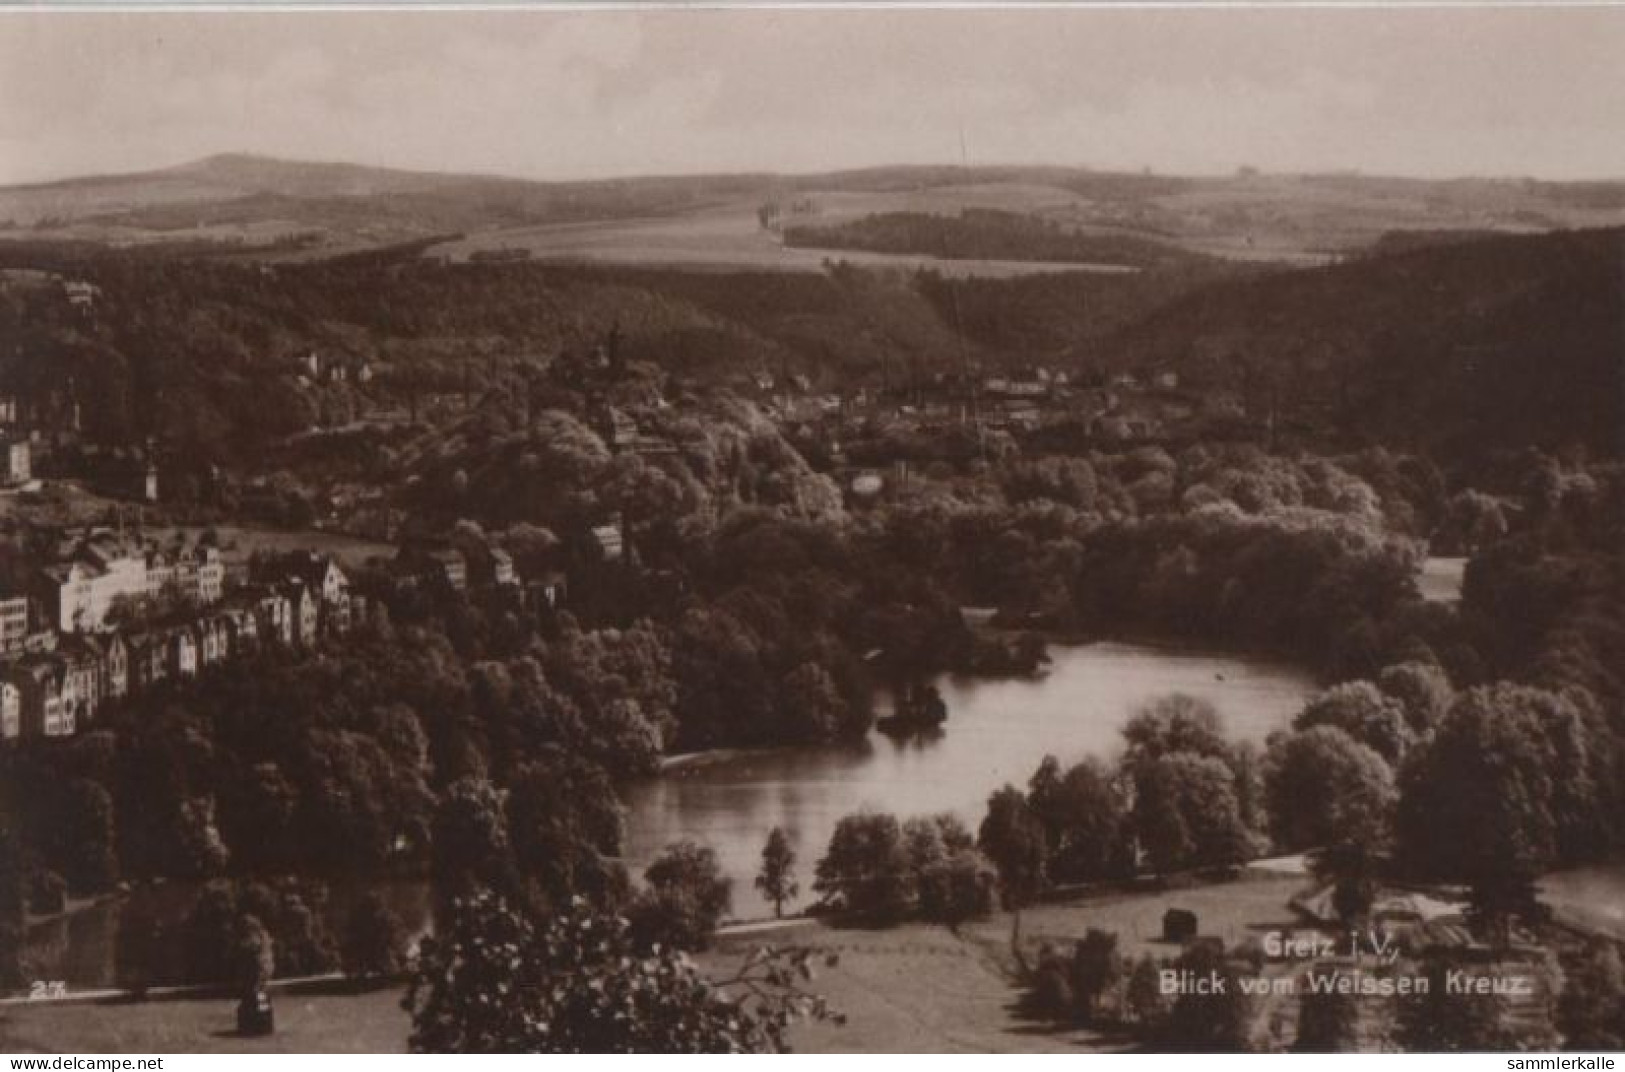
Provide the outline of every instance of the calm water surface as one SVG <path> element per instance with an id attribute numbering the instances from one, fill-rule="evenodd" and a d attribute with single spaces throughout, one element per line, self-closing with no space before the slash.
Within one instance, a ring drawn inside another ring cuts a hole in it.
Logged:
<path id="1" fill-rule="evenodd" d="M 1268 733 L 1286 725 L 1317 686 L 1312 677 L 1284 663 L 1112 643 L 1052 645 L 1050 672 L 1036 680 L 987 680 L 945 677 L 937 681 L 951 714 L 940 735 L 895 741 L 876 731 L 857 746 L 714 753 L 678 761 L 660 776 L 628 787 L 628 863 L 636 873 L 667 844 L 685 836 L 712 844 L 734 881 L 734 914 L 747 919 L 770 911 L 752 885 L 765 838 L 775 824 L 784 827 L 794 843 L 804 898 L 809 895 L 813 863 L 822 853 L 840 817 L 866 807 L 906 817 L 950 810 L 975 830 L 990 792 L 1008 782 L 1024 786 L 1046 753 L 1070 763 L 1088 756 L 1111 758 L 1121 750 L 1120 727 L 1144 702 L 1169 692 L 1183 692 L 1213 702 L 1232 738 L 1261 743 Z"/>

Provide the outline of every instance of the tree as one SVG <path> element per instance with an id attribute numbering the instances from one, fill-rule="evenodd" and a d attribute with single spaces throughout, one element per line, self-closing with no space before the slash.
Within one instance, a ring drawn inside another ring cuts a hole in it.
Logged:
<path id="1" fill-rule="evenodd" d="M 238 925 L 240 915 L 235 890 L 225 881 L 216 881 L 201 892 L 183 924 L 180 943 L 184 958 L 183 973 L 186 981 L 195 983 L 224 984 L 238 982 L 241 967 L 233 956 L 240 937 Z"/>
<path id="2" fill-rule="evenodd" d="M 1218 712 L 1209 702 L 1183 694 L 1175 693 L 1149 701 L 1122 729 L 1127 746 L 1125 765 L 1131 769 L 1143 761 L 1153 760 L 1174 752 L 1184 752 L 1228 760 L 1232 751 L 1224 737 Z"/>
<path id="3" fill-rule="evenodd" d="M 275 762 L 263 762 L 243 771 L 222 786 L 220 817 L 226 841 L 232 848 L 232 857 L 251 867 L 271 871 L 286 867 L 294 855 L 293 821 L 298 810 L 298 792 Z"/>
<path id="4" fill-rule="evenodd" d="M 1118 951 L 1118 939 L 1115 933 L 1089 928 L 1084 938 L 1075 945 L 1071 969 L 1071 984 L 1078 1011 L 1085 1022 L 1091 1022 L 1095 1017 L 1101 997 L 1111 991 L 1123 974 L 1123 960 Z"/>
<path id="5" fill-rule="evenodd" d="M 668 946 L 690 951 L 698 951 L 707 948 L 721 918 L 731 906 L 731 880 L 724 876 L 713 848 L 689 840 L 669 844 L 645 871 L 647 890 L 634 907 L 631 917 L 634 933 L 646 947 Z"/>
<path id="6" fill-rule="evenodd" d="M 795 853 L 783 828 L 775 826 L 770 833 L 763 849 L 761 869 L 755 880 L 755 887 L 773 904 L 775 917 L 781 917 L 783 904 L 789 900 L 793 900 L 799 894 L 799 886 L 794 877 Z"/>
<path id="7" fill-rule="evenodd" d="M 1194 988 L 1183 989 L 1175 998 L 1158 1032 L 1159 1041 L 1176 1049 L 1203 1052 L 1247 1052 L 1251 1049 L 1252 1001 L 1240 986 L 1240 973 L 1223 951 L 1204 942 L 1193 945 L 1175 961 L 1175 970 L 1191 972 L 1190 978 L 1219 980 L 1221 984 L 1210 993 Z"/>
<path id="8" fill-rule="evenodd" d="M 183 877 L 206 878 L 221 874 L 225 869 L 231 855 L 222 840 L 215 822 L 215 802 L 212 796 L 201 796 L 182 801 L 172 814 L 171 828 L 176 855 L 175 873 Z"/>
<path id="9" fill-rule="evenodd" d="M 917 874 L 916 882 L 919 910 L 923 918 L 952 925 L 970 919 L 985 917 L 991 912 L 998 883 L 998 873 L 984 854 L 971 846 L 950 851 L 943 857 L 928 865 Z"/>
<path id="10" fill-rule="evenodd" d="M 1301 731 L 1318 726 L 1332 726 L 1342 730 L 1355 740 L 1371 748 L 1390 764 L 1398 765 L 1412 743 L 1413 735 L 1406 710 L 1400 701 L 1386 695 L 1368 680 L 1338 684 L 1311 700 L 1293 722 L 1293 727 Z"/>
<path id="11" fill-rule="evenodd" d="M 1339 920 L 1346 924 L 1352 924 L 1367 918 L 1378 892 L 1381 866 L 1385 861 L 1370 845 L 1349 841 L 1344 841 L 1328 846 L 1310 857 L 1310 868 L 1317 881 L 1332 886 L 1332 905 Z"/>
<path id="12" fill-rule="evenodd" d="M 785 678 L 781 686 L 783 719 L 791 740 L 825 740 L 837 735 L 847 722 L 847 705 L 830 673 L 817 663 L 808 661 L 800 664 Z"/>
<path id="13" fill-rule="evenodd" d="M 309 892 L 287 887 L 272 896 L 264 915 L 245 897 L 240 899 L 241 910 L 258 916 L 271 932 L 277 953 L 277 962 L 284 974 L 291 976 L 317 975 L 331 971 L 338 966 L 338 954 L 324 914 L 326 891 L 319 886 Z"/>
<path id="14" fill-rule="evenodd" d="M 1069 966 L 1059 949 L 1049 943 L 1044 943 L 1038 951 L 1037 962 L 1031 973 L 1030 1001 L 1037 1013 L 1053 1020 L 1068 1022 L 1076 1017 L 1076 998 L 1072 989 Z"/>
<path id="15" fill-rule="evenodd" d="M 1325 1053 L 1348 1053 L 1360 1051 L 1359 1022 L 1360 999 L 1353 993 L 1340 991 L 1328 985 L 1335 974 L 1313 969 L 1319 975 L 1306 979 L 1300 992 L 1297 1037 L 1293 1049 L 1298 1052 Z M 1316 980 L 1326 980 L 1317 987 Z"/>
<path id="16" fill-rule="evenodd" d="M 1386 844 L 1397 794 L 1391 769 L 1381 756 L 1337 727 L 1320 724 L 1304 731 L 1273 736 L 1266 758 L 1266 797 L 1272 832 L 1280 848 L 1290 851 L 1352 843 L 1375 851 Z"/>
<path id="17" fill-rule="evenodd" d="M 1433 1053 L 1448 1052 L 1503 1051 L 1517 1048 L 1517 1038 L 1508 1022 L 1505 997 L 1496 993 L 1480 993 L 1474 987 L 1452 993 L 1447 986 L 1447 974 L 1459 967 L 1436 955 L 1425 961 L 1421 975 L 1428 985 L 1400 997 L 1397 1012 L 1396 1039 L 1405 1051 Z"/>
<path id="18" fill-rule="evenodd" d="M 22 957 L 26 932 L 26 913 L 28 905 L 28 885 L 26 852 L 8 801 L 0 795 L 0 987 L 8 989 L 23 985 L 24 975 Z"/>
<path id="19" fill-rule="evenodd" d="M 1125 995 L 1126 1010 L 1130 1021 L 1144 1034 L 1154 1037 L 1160 1030 L 1160 1025 L 1168 1010 L 1167 996 L 1163 993 L 1160 974 L 1161 969 L 1157 961 L 1148 954 L 1138 958 L 1130 972 Z"/>
<path id="20" fill-rule="evenodd" d="M 968 919 L 985 916 L 991 911 L 998 882 L 996 871 L 985 855 L 976 849 L 974 840 L 959 819 L 950 812 L 932 816 L 912 818 L 903 825 L 902 835 L 920 915 L 925 919 L 953 925 Z"/>
<path id="21" fill-rule="evenodd" d="M 883 919 L 894 919 L 906 912 L 914 899 L 908 858 L 902 842 L 901 829 L 894 815 L 861 812 L 841 818 L 833 834 L 826 853 L 816 864 L 814 888 L 827 902 L 837 903 L 854 912 L 870 914 Z"/>
<path id="22" fill-rule="evenodd" d="M 360 982 L 390 976 L 401 968 L 405 939 L 401 923 L 379 891 L 370 891 L 352 908 L 346 924 L 342 948 L 342 961 L 345 974 Z"/>
<path id="23" fill-rule="evenodd" d="M 916 886 L 921 875 L 930 869 L 942 863 L 947 857 L 947 850 L 937 817 L 913 817 L 904 821 L 901 827 L 901 839 L 912 881 Z M 951 820 L 951 815 L 942 817 Z"/>
<path id="24" fill-rule="evenodd" d="M 1007 907 L 1017 909 L 1031 903 L 1044 889 L 1048 858 L 1048 847 L 1043 825 L 1030 807 L 1024 794 L 1013 786 L 1007 785 L 991 794 L 988 804 L 988 811 L 979 829 L 977 845 L 998 870 L 1003 897 Z"/>
<path id="25" fill-rule="evenodd" d="M 168 947 L 156 913 L 145 903 L 125 902 L 119 914 L 115 957 L 117 983 L 139 999 L 144 999 L 150 987 L 166 978 Z"/>
<path id="26" fill-rule="evenodd" d="M 431 822 L 433 799 L 423 781 L 422 772 L 412 760 L 403 760 L 376 737 L 358 730 L 325 728 L 315 724 L 302 733 L 287 769 L 298 787 L 299 812 L 294 824 L 307 856 L 328 868 L 380 867 L 389 862 L 403 833 L 414 826 Z"/>
<path id="27" fill-rule="evenodd" d="M 622 853 L 624 813 L 609 777 L 600 766 L 557 748 L 548 748 L 515 772 L 509 786 L 505 811 L 518 869 L 532 890 L 555 904 L 564 904 L 577 894 L 605 907 L 615 907 L 627 894 L 628 879 L 617 859 Z"/>
<path id="28" fill-rule="evenodd" d="M 529 917 L 489 891 L 454 901 L 436 935 L 425 940 L 404 1004 L 413 1020 L 409 1049 L 422 1053 L 664 1053 L 782 1052 L 786 1047 L 785 1030 L 799 1018 L 834 1018 L 821 998 L 802 988 L 812 973 L 811 954 L 801 951 L 763 951 L 751 956 L 733 976 L 708 979 L 679 951 L 667 948 L 651 953 L 635 948 L 626 920 L 597 912 L 580 899 L 547 917 Z"/>
<path id="29" fill-rule="evenodd" d="M 1441 667 L 1430 663 L 1411 661 L 1388 666 L 1380 672 L 1377 684 L 1383 693 L 1399 702 L 1404 712 L 1406 722 L 1414 737 L 1420 738 L 1431 734 L 1450 706 L 1454 693 L 1449 677 Z"/>
<path id="30" fill-rule="evenodd" d="M 1044 826 L 1050 850 L 1049 877 L 1056 882 L 1093 881 L 1120 875 L 1131 867 L 1125 835 L 1127 815 L 1123 795 L 1112 773 L 1099 760 L 1087 759 L 1061 774 L 1052 757 L 1048 757 L 1029 785 L 1029 802 Z"/>
<path id="31" fill-rule="evenodd" d="M 1625 973 L 1617 947 L 1611 941 L 1594 941 L 1568 968 L 1557 1010 L 1558 1027 L 1562 1033 L 1565 1047 L 1571 1050 L 1618 1050 L 1625 1046 Z"/>
<path id="32" fill-rule="evenodd" d="M 118 881 L 119 870 L 116 852 L 116 835 L 114 806 L 111 796 L 103 786 L 87 778 L 75 778 L 67 787 L 59 830 L 63 851 L 58 858 L 64 859 L 64 875 L 70 888 L 80 893 L 99 893 L 107 890 Z"/>
<path id="33" fill-rule="evenodd" d="M 1536 908 L 1534 882 L 1558 857 L 1562 839 L 1581 844 L 1600 820 L 1591 752 L 1583 723 L 1573 705 L 1547 691 L 1501 684 L 1473 689 L 1458 696 L 1429 746 L 1405 769 L 1396 825 L 1401 863 L 1417 877 L 1470 884 L 1477 919 L 1487 933 L 1505 941 L 1511 918 L 1532 916 Z"/>
<path id="34" fill-rule="evenodd" d="M 474 888 L 488 888 L 511 892 L 516 886 L 515 870 L 502 794 L 486 780 L 464 777 L 447 788 L 435 814 L 433 833 L 433 876 L 437 891 L 444 899 Z"/>
<path id="35" fill-rule="evenodd" d="M 1234 773 L 1221 759 L 1187 752 L 1173 752 L 1139 764 L 1135 773 L 1134 827 L 1154 869 L 1161 874 L 1192 867 L 1236 864 L 1251 853 L 1251 835 L 1243 823 L 1234 788 Z"/>

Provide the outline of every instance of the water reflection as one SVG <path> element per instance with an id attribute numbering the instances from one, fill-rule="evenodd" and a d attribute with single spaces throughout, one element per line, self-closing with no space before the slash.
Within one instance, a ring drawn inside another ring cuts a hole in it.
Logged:
<path id="1" fill-rule="evenodd" d="M 1306 673 L 1277 662 L 1106 643 L 1053 646 L 1051 671 L 1041 679 L 992 681 L 948 676 L 936 682 L 952 712 L 946 728 L 928 734 L 891 738 L 876 731 L 857 746 L 715 753 L 683 761 L 657 778 L 628 786 L 629 830 L 628 863 L 639 871 L 665 844 L 685 836 L 711 843 L 734 882 L 734 912 L 744 917 L 768 914 L 769 907 L 752 886 L 766 834 L 776 825 L 784 827 L 797 854 L 803 902 L 810 896 L 812 869 L 840 817 L 865 806 L 907 816 L 951 810 L 974 829 L 989 793 L 1006 782 L 1024 784 L 1046 752 L 1071 762 L 1091 754 L 1108 758 L 1120 751 L 1119 728 L 1138 707 L 1155 696 L 1176 690 L 1205 698 L 1217 706 L 1232 737 L 1257 742 L 1289 721 L 1316 686 Z"/>

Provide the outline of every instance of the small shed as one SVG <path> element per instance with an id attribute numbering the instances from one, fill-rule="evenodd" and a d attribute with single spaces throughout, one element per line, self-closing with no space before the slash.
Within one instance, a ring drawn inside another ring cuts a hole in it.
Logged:
<path id="1" fill-rule="evenodd" d="M 1170 908 L 1163 915 L 1163 940 L 1184 944 L 1194 938 L 1198 932 L 1198 918 L 1194 912 L 1177 908 Z"/>

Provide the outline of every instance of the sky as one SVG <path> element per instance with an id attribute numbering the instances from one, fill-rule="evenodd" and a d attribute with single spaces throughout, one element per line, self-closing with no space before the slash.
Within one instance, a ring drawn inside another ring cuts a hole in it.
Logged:
<path id="1" fill-rule="evenodd" d="M 1051 164 L 1180 173 L 1354 169 L 1381 174 L 1625 179 L 1625 6 L 1546 8 L 1311 8 L 778 10 L 0 13 L 0 184 L 149 169 L 228 152 L 549 179 L 730 171 L 802 172 L 898 163 Z"/>

